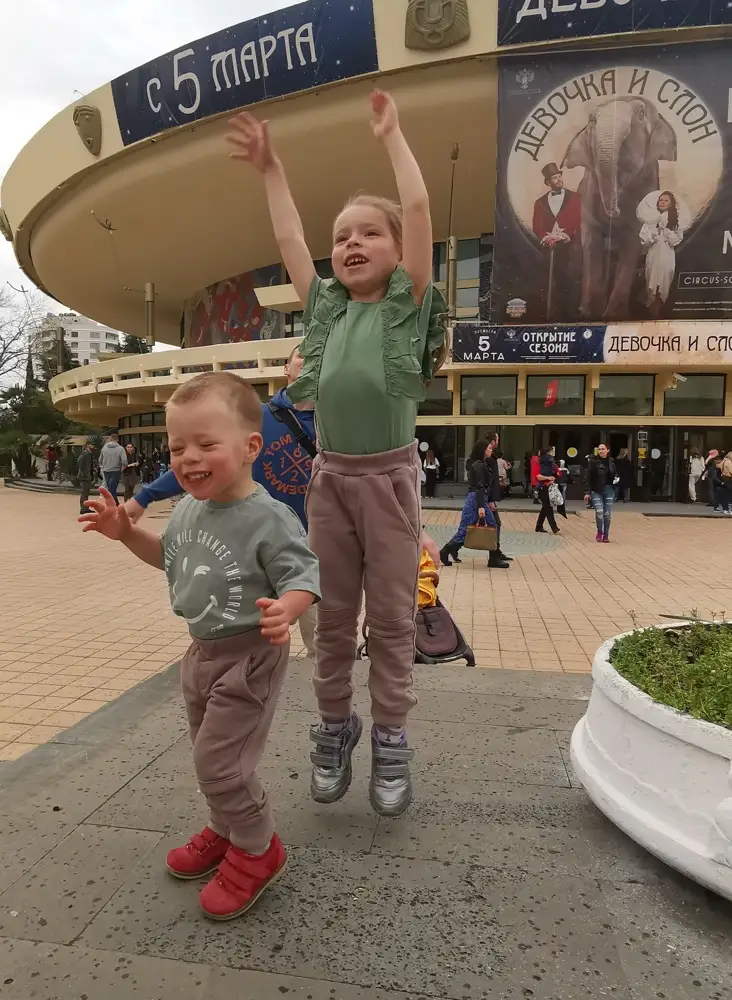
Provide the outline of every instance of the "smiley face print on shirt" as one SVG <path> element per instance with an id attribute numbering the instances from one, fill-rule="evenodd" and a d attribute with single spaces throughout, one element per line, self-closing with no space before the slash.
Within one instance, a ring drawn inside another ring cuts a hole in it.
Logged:
<path id="1" fill-rule="evenodd" d="M 242 576 L 239 564 L 228 544 L 214 534 L 203 529 L 185 529 L 165 539 L 164 553 L 165 569 L 170 585 L 171 602 L 174 612 L 185 619 L 189 626 L 197 626 L 197 632 L 204 630 L 213 634 L 225 628 L 227 624 L 236 620 L 241 611 L 243 595 Z"/>

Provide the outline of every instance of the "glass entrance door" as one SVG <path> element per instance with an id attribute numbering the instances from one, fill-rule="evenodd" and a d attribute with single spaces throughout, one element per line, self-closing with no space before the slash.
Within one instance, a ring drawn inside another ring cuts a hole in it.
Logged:
<path id="1" fill-rule="evenodd" d="M 536 428 L 535 447 L 541 450 L 554 446 L 556 461 L 565 460 L 571 479 L 567 493 L 568 499 L 581 499 L 584 494 L 584 482 L 587 458 L 601 438 L 601 433 L 599 429 L 589 427 L 573 426 L 546 427 L 541 426 Z"/>
<path id="2" fill-rule="evenodd" d="M 640 488 L 639 499 L 647 501 L 670 501 L 673 496 L 676 465 L 675 446 L 676 428 L 662 427 L 652 427 L 646 429 L 648 444 L 643 448 L 639 447 L 637 467 L 639 472 Z"/>

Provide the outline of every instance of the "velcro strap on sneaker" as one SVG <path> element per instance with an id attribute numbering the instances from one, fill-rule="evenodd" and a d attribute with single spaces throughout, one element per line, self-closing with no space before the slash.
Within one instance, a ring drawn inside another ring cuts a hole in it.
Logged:
<path id="1" fill-rule="evenodd" d="M 245 892 L 253 892 L 256 887 L 259 876 L 254 870 L 250 870 L 246 862 L 242 859 L 237 857 L 235 863 L 228 854 L 219 866 L 217 874 L 232 883 L 236 888 Z"/>
<path id="2" fill-rule="evenodd" d="M 327 747 L 340 751 L 344 744 L 344 740 L 345 730 L 336 735 L 322 731 L 319 727 L 311 727 L 310 732 L 310 740 L 323 747 Z"/>
<path id="3" fill-rule="evenodd" d="M 311 752 L 310 757 L 311 763 L 316 766 L 330 768 L 339 767 L 341 758 L 339 754 L 335 755 L 319 753 L 319 752 L 315 750 Z"/>
<path id="4" fill-rule="evenodd" d="M 394 747 L 378 744 L 373 750 L 373 765 L 375 774 L 379 777 L 389 779 L 405 777 L 409 774 L 409 762 L 413 756 L 413 750 L 406 747 Z"/>
<path id="5" fill-rule="evenodd" d="M 414 751 L 408 747 L 400 746 L 390 746 L 379 743 L 374 747 L 373 756 L 378 760 L 387 762 L 404 762 L 408 763 L 413 757 Z"/>

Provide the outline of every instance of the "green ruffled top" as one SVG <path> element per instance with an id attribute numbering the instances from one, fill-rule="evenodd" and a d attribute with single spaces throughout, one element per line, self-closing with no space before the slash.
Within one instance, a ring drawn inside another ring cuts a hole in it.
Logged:
<path id="1" fill-rule="evenodd" d="M 434 356 L 444 343 L 446 308 L 444 297 L 432 284 L 428 287 L 421 307 L 417 306 L 412 295 L 413 283 L 401 265 L 394 271 L 384 300 L 373 303 L 352 302 L 345 286 L 335 278 L 330 283 L 316 277 L 311 286 L 304 318 L 306 333 L 300 347 L 304 362 L 300 377 L 287 389 L 292 402 L 314 401 L 319 441 L 323 450 L 351 454 L 374 454 L 409 445 L 414 439 L 418 403 L 426 398 L 426 383 L 434 374 Z"/>

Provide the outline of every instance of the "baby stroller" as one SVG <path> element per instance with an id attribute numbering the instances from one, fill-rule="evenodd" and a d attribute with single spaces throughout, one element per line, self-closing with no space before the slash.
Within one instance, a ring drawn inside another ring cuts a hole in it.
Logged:
<path id="1" fill-rule="evenodd" d="M 423 550 L 420 563 L 419 576 L 419 605 L 416 617 L 416 640 L 415 663 L 425 665 L 437 665 L 464 659 L 469 667 L 475 667 L 475 658 L 472 650 L 448 611 L 440 601 L 437 595 L 437 584 L 440 578 L 435 565 L 427 550 Z M 358 651 L 358 657 L 363 658 L 368 656 L 368 630 L 364 622 L 363 631 L 363 642 Z"/>

